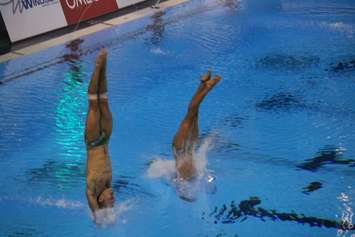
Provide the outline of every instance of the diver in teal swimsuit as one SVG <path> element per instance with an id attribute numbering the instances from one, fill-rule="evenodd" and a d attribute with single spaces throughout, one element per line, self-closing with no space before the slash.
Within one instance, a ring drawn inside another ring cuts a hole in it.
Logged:
<path id="1" fill-rule="evenodd" d="M 89 104 L 86 122 L 85 133 L 85 140 L 87 149 L 86 190 L 86 194 L 89 206 L 95 218 L 96 218 L 95 212 L 100 209 L 104 208 L 113 207 L 114 203 L 114 198 L 111 186 L 112 176 L 112 172 L 111 163 L 108 152 L 108 144 L 112 129 L 112 116 L 109 108 L 107 95 L 106 68 L 107 53 L 106 49 L 102 49 L 97 56 L 95 68 L 88 89 L 88 104 Z"/>

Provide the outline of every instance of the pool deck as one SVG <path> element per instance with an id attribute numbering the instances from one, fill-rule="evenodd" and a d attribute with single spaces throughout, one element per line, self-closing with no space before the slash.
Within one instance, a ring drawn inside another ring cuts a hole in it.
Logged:
<path id="1" fill-rule="evenodd" d="M 105 16 L 94 19 L 84 23 L 79 27 L 70 28 L 65 28 L 57 31 L 51 32 L 25 40 L 19 43 L 15 43 L 9 53 L 0 56 L 0 63 L 15 59 L 25 55 L 29 55 L 42 50 L 48 48 L 68 42 L 87 35 L 129 22 L 139 18 L 151 15 L 158 11 L 161 11 L 174 6 L 187 2 L 189 0 L 169 0 L 163 1 L 159 4 L 159 9 L 152 8 L 149 2 L 142 5 L 144 7 L 136 11 L 137 6 L 133 6 L 122 9 L 115 13 L 120 15 L 112 18 Z"/>

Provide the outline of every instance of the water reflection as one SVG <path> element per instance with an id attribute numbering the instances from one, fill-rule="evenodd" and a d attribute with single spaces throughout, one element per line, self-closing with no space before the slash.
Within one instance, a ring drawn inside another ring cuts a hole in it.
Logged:
<path id="1" fill-rule="evenodd" d="M 257 109 L 270 110 L 282 110 L 299 109 L 303 109 L 307 107 L 301 96 L 299 96 L 290 92 L 289 92 L 283 91 L 285 92 L 280 92 L 275 94 L 270 97 L 264 99 L 260 102 L 256 104 Z"/>
<path id="2" fill-rule="evenodd" d="M 228 9 L 234 10 L 238 8 L 240 4 L 240 1 L 236 0 L 224 0 L 224 6 L 230 8 Z"/>
<path id="3" fill-rule="evenodd" d="M 87 54 L 91 52 L 93 50 L 86 50 L 85 52 L 81 49 L 80 45 L 83 43 L 83 39 L 77 39 L 70 42 L 66 45 L 65 44 L 65 48 L 70 50 L 71 51 L 65 53 L 63 56 L 57 57 L 52 58 L 48 60 L 48 59 L 44 62 L 40 62 L 36 64 L 26 68 L 21 68 L 21 71 L 15 72 L 10 73 L 12 74 L 6 75 L 1 74 L 3 79 L 0 83 L 2 84 L 15 79 L 19 79 L 26 76 L 30 75 L 39 71 L 46 70 L 51 67 L 59 64 L 66 63 L 72 63 L 72 69 L 71 69 L 73 72 L 81 70 L 75 66 L 77 60 L 80 60 L 80 57 Z"/>
<path id="4" fill-rule="evenodd" d="M 86 102 L 86 91 L 87 85 L 82 80 L 84 76 L 81 58 L 81 51 L 80 46 L 83 41 L 79 39 L 71 42 L 65 46 L 69 49 L 69 52 L 64 56 L 69 63 L 69 70 L 64 75 L 64 87 L 60 94 L 60 98 L 55 110 L 56 135 L 57 133 L 56 142 L 62 152 L 61 156 L 68 159 L 72 160 L 74 159 L 81 160 L 84 154 L 83 143 L 84 119 L 86 112 L 85 108 Z"/>
<path id="5" fill-rule="evenodd" d="M 262 58 L 257 61 L 257 67 L 260 68 L 264 68 L 271 69 L 279 71 L 282 70 L 282 71 L 287 70 L 298 70 L 302 69 L 309 68 L 318 64 L 320 60 L 319 57 L 313 56 L 299 56 L 295 55 L 279 54 L 271 54 L 273 55 L 268 55 Z"/>
<path id="6" fill-rule="evenodd" d="M 59 98 L 55 112 L 55 142 L 59 152 L 58 154 L 53 154 L 57 159 L 47 160 L 40 168 L 30 169 L 27 173 L 30 177 L 29 182 L 50 182 L 63 188 L 68 187 L 72 184 L 83 179 L 85 175 L 84 169 L 84 164 L 85 150 L 83 144 L 84 116 L 86 112 L 85 108 L 86 98 L 86 85 L 83 81 L 83 68 L 81 58 L 81 45 L 84 41 L 79 39 L 71 42 L 66 45 L 68 52 L 63 56 L 63 60 L 68 62 L 69 69 L 64 74 L 64 86 L 59 93 Z"/>
<path id="7" fill-rule="evenodd" d="M 241 126 L 241 125 L 245 120 L 246 119 L 237 114 L 231 114 L 233 115 L 226 116 L 222 121 L 222 126 L 226 126 L 232 128 L 237 128 Z"/>
<path id="8" fill-rule="evenodd" d="M 218 233 L 218 234 L 214 236 L 216 237 L 229 237 L 227 236 L 234 237 L 239 237 L 239 235 L 237 234 L 231 235 L 227 235 L 227 233 L 223 232 L 222 233 Z M 206 235 L 206 237 L 210 236 L 208 235 Z"/>
<path id="9" fill-rule="evenodd" d="M 132 180 L 135 178 L 131 177 L 125 176 L 120 176 L 120 177 L 112 182 L 112 187 L 115 192 L 119 194 L 120 198 L 121 197 L 124 195 L 126 195 L 130 197 L 141 195 L 152 197 L 154 195 L 144 190 L 142 186 L 133 182 Z"/>
<path id="10" fill-rule="evenodd" d="M 77 39 L 70 42 L 65 46 L 69 51 L 69 52 L 63 55 L 63 57 L 64 61 L 69 63 L 70 67 L 69 72 L 75 81 L 82 82 L 81 73 L 81 56 L 83 53 L 81 49 L 81 45 L 85 41 L 81 39 Z"/>
<path id="11" fill-rule="evenodd" d="M 162 11 L 158 11 L 160 12 L 157 12 L 151 17 L 152 21 L 152 23 L 146 26 L 146 30 L 151 32 L 151 36 L 150 41 L 153 46 L 157 46 L 161 41 L 163 39 L 163 35 L 165 30 L 166 23 L 164 23 L 163 17 L 165 14 L 166 13 Z"/>
<path id="12" fill-rule="evenodd" d="M 339 118 L 341 116 L 347 117 L 352 116 L 350 117 L 355 117 L 355 112 L 349 107 L 344 108 L 342 107 L 335 107 L 331 106 L 326 103 L 321 99 L 317 101 L 307 101 L 300 95 L 295 92 L 286 91 L 282 91 L 266 97 L 255 105 L 257 110 L 262 110 L 274 112 L 283 112 L 298 111 L 302 111 L 306 110 L 314 112 L 327 114 L 327 116 L 335 116 Z"/>
<path id="13" fill-rule="evenodd" d="M 39 183 L 48 182 L 56 186 L 56 188 L 64 189 L 71 186 L 77 182 L 80 181 L 84 182 L 85 172 L 84 163 L 74 162 L 68 163 L 70 162 L 59 162 L 52 160 L 48 160 L 39 168 L 30 169 L 27 173 L 29 177 L 28 181 L 32 183 Z"/>
<path id="14" fill-rule="evenodd" d="M 26 225 L 15 228 L 16 227 L 14 227 L 9 230 L 7 234 L 8 237 L 23 237 L 40 236 L 44 236 L 44 233 L 43 233 L 31 226 L 27 226 Z"/>

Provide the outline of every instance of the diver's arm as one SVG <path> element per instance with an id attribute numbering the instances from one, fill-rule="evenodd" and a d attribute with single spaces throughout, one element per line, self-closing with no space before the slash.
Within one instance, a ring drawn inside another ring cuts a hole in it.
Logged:
<path id="1" fill-rule="evenodd" d="M 89 206 L 94 216 L 95 216 L 95 211 L 99 209 L 99 208 L 96 195 L 94 195 L 94 193 L 92 189 L 91 190 L 89 186 L 87 186 L 86 190 L 86 194 Z"/>

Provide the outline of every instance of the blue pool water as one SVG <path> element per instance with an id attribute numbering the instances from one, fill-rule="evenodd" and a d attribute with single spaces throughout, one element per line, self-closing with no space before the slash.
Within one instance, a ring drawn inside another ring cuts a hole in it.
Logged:
<path id="1" fill-rule="evenodd" d="M 135 236 L 208 237 L 297 236 L 334 236 L 355 237 L 355 230 L 348 230 L 353 219 L 353 202 L 355 195 L 355 2 L 351 0 L 272 0 L 262 3 L 251 0 L 235 1 L 193 0 L 192 1 L 121 26 L 115 27 L 41 52 L 0 64 L 0 236 Z M 105 226 L 96 226 L 92 221 L 85 197 L 85 169 L 86 155 L 83 132 L 87 107 L 86 92 L 96 54 L 102 46 L 109 49 L 108 71 L 110 104 L 113 115 L 114 130 L 110 142 L 110 152 L 113 169 L 113 185 L 117 202 L 112 223 Z M 174 184 L 160 173 L 165 168 L 169 174 L 172 162 L 171 142 L 200 76 L 209 68 L 222 76 L 222 81 L 206 98 L 200 109 L 200 129 L 203 146 L 200 150 L 199 162 L 207 162 L 206 170 L 215 177 L 213 193 L 199 187 L 195 202 L 183 201 L 177 194 Z M 161 161 L 158 169 L 151 171 L 153 159 Z M 344 228 L 334 223 L 342 223 Z"/>

